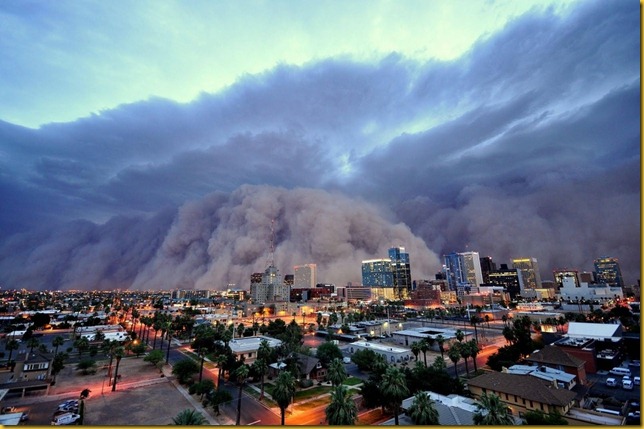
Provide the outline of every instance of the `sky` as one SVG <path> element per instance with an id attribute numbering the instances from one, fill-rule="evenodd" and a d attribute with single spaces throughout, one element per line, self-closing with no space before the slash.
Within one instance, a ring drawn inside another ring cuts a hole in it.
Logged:
<path id="1" fill-rule="evenodd" d="M 334 1 L 312 2 L 274 1 L 9 1 L 0 2 L 0 198 L 0 287 L 36 289 L 147 289 L 248 287 L 251 272 L 262 272 L 272 257 L 284 275 L 296 264 L 317 263 L 319 281 L 341 285 L 360 282 L 360 260 L 386 257 L 388 247 L 403 246 L 409 251 L 414 279 L 432 278 L 440 269 L 442 255 L 454 251 L 476 251 L 508 265 L 514 257 L 537 257 L 544 280 L 551 280 L 555 267 L 591 271 L 595 257 L 618 257 L 628 285 L 640 279 L 640 15 L 637 1 Z"/>

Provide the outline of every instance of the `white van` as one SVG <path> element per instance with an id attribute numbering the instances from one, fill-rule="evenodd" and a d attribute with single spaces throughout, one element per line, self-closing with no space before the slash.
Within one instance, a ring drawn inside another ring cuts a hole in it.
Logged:
<path id="1" fill-rule="evenodd" d="M 66 413 L 54 416 L 51 422 L 51 425 L 69 425 L 74 424 L 80 419 L 80 415 L 78 414 L 73 413 L 69 412 L 70 413 Z"/>
<path id="2" fill-rule="evenodd" d="M 611 372 L 609 373 L 616 375 L 625 376 L 629 376 L 631 375 L 631 371 L 629 369 L 621 367 L 615 367 L 609 371 Z"/>

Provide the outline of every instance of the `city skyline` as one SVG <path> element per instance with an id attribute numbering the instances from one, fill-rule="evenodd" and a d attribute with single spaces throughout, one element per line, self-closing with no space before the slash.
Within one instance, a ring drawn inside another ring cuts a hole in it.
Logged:
<path id="1" fill-rule="evenodd" d="M 557 266 L 590 271 L 594 259 L 606 255 L 619 259 L 625 285 L 640 279 L 640 12 L 638 3 L 590 1 L 436 1 L 292 3 L 287 1 L 214 3 L 210 2 L 23 2 L 11 0 L 0 4 L 0 50 L 4 58 L 0 107 L 0 285 L 10 288 L 49 289 L 121 289 L 208 288 L 247 283 L 250 274 L 264 271 L 274 228 L 275 266 L 290 267 L 311 260 L 329 284 L 360 280 L 360 261 L 384 256 L 391 246 L 401 242 L 411 256 L 411 271 L 415 278 L 431 278 L 441 267 L 442 254 L 473 251 L 510 264 L 513 257 L 537 257 L 543 278 Z"/>

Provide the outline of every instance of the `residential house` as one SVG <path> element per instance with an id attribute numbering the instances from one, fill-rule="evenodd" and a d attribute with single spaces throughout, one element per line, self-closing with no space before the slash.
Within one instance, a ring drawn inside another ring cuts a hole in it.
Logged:
<path id="1" fill-rule="evenodd" d="M 555 345 L 546 345 L 542 350 L 537 350 L 527 357 L 526 361 L 533 365 L 544 366 L 566 372 L 567 373 L 576 376 L 579 384 L 583 385 L 587 385 L 586 368 L 586 361 L 567 352 L 565 349 Z"/>

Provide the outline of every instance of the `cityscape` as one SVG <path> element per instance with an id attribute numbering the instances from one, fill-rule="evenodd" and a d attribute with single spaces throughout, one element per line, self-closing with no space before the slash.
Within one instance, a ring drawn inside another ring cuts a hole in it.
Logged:
<path id="1" fill-rule="evenodd" d="M 641 4 L 627 0 L 433 0 L 215 1 L 135 0 L 85 1 L 3 0 L 0 5 L 0 202 L 0 425 L 164 426 L 169 425 L 285 426 L 420 425 L 474 426 L 483 425 L 641 425 Z"/>

